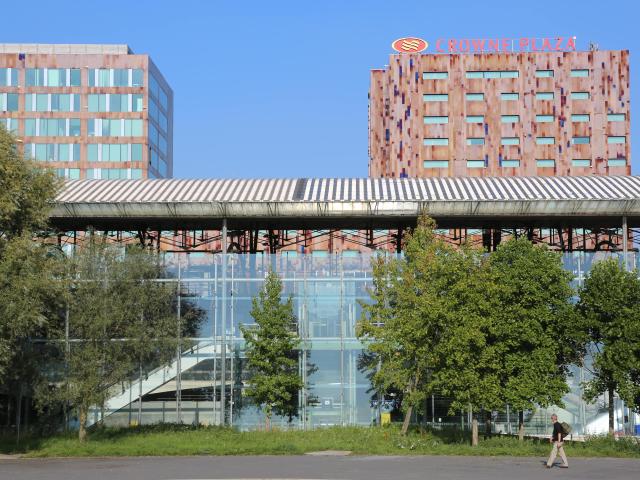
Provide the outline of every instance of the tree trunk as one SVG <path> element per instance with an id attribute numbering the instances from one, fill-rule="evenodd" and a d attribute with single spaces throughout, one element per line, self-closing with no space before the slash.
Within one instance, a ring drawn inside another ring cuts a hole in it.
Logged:
<path id="1" fill-rule="evenodd" d="M 85 443 L 87 436 L 86 426 L 87 416 L 87 407 L 83 406 L 79 406 L 79 427 L 78 438 L 81 443 Z"/>
<path id="2" fill-rule="evenodd" d="M 401 435 L 405 435 L 407 434 L 413 411 L 413 406 L 409 406 L 405 415 L 401 431 Z"/>
<path id="3" fill-rule="evenodd" d="M 269 414 L 267 414 L 265 418 L 265 430 L 269 432 L 271 431 L 271 415 Z"/>
<path id="4" fill-rule="evenodd" d="M 614 406 L 614 391 L 613 387 L 609 387 L 608 392 L 608 409 L 609 425 L 608 432 L 610 436 L 614 436 L 615 429 L 614 424 L 614 417 L 615 413 Z"/>
<path id="5" fill-rule="evenodd" d="M 524 441 L 525 432 L 524 423 L 524 411 L 520 410 L 519 413 L 519 417 L 518 438 L 520 442 Z"/>
<path id="6" fill-rule="evenodd" d="M 478 445 L 478 422 L 476 417 L 474 416 L 472 420 L 472 437 L 471 442 L 473 447 L 477 447 Z"/>

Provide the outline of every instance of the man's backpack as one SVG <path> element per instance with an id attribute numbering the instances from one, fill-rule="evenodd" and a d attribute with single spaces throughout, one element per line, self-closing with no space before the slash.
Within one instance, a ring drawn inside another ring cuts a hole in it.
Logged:
<path id="1" fill-rule="evenodd" d="M 562 422 L 561 425 L 561 429 L 563 436 L 566 436 L 570 434 L 572 430 L 572 428 L 568 423 L 564 422 Z"/>

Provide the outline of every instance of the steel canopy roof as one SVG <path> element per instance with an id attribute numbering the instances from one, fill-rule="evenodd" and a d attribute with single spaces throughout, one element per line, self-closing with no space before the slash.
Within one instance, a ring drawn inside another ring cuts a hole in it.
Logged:
<path id="1" fill-rule="evenodd" d="M 217 229 L 225 217 L 231 228 L 382 228 L 411 224 L 422 211 L 429 214 L 443 227 L 543 225 L 582 226 L 619 226 L 622 216 L 627 216 L 630 226 L 640 225 L 640 176 L 584 176 L 580 177 L 491 177 L 417 178 L 277 179 L 230 179 L 84 180 L 67 180 L 50 216 L 53 224 L 63 228 L 83 229 L 88 226 L 99 228 L 143 228 L 166 229 L 180 228 Z"/>

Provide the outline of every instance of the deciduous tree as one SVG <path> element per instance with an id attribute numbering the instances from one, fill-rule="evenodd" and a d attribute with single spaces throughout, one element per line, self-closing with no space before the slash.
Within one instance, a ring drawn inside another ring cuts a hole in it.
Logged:
<path id="1" fill-rule="evenodd" d="M 165 276 L 158 255 L 138 247 L 130 247 L 125 251 L 93 235 L 90 240 L 68 259 L 67 286 L 68 329 L 71 342 L 69 351 L 63 354 L 63 361 L 67 365 L 65 379 L 55 389 L 41 392 L 40 401 L 63 400 L 76 407 L 79 419 L 79 440 L 85 441 L 87 417 L 91 407 L 100 408 L 129 376 L 137 374 L 140 365 L 152 363 L 159 366 L 174 356 L 181 337 L 202 319 L 197 316 L 178 322 L 176 311 L 178 295 L 175 285 L 157 281 Z M 65 325 L 60 321 L 56 339 L 63 340 Z"/>
<path id="2" fill-rule="evenodd" d="M 614 435 L 614 399 L 615 391 L 629 406 L 637 408 L 640 397 L 640 323 L 640 282 L 637 271 L 627 272 L 616 259 L 607 259 L 595 263 L 579 292 L 580 298 L 576 308 L 586 322 L 586 331 L 591 341 L 589 349 L 593 360 L 591 370 L 594 378 L 587 382 L 584 394 L 586 399 L 593 400 L 603 393 L 608 395 L 609 435 Z"/>
<path id="3" fill-rule="evenodd" d="M 290 419 L 298 415 L 298 392 L 304 387 L 299 371 L 299 346 L 300 342 L 297 332 L 297 321 L 293 311 L 292 298 L 282 301 L 282 282 L 276 273 L 270 271 L 267 275 L 263 287 L 252 302 L 251 315 L 255 321 L 255 325 L 241 325 L 241 330 L 246 342 L 247 369 L 251 372 L 251 379 L 246 394 L 253 402 L 260 407 L 265 416 L 265 428 L 271 430 L 271 421 L 273 414 L 286 416 Z"/>

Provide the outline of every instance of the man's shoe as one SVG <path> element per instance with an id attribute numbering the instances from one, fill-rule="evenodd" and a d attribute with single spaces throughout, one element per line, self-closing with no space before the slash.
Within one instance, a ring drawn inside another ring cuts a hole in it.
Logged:
<path id="1" fill-rule="evenodd" d="M 567 465 L 560 465 L 560 468 L 564 468 L 566 469 L 570 467 Z"/>
<path id="2" fill-rule="evenodd" d="M 543 466 L 547 469 L 553 468 L 550 466 L 551 465 L 546 464 Z"/>

